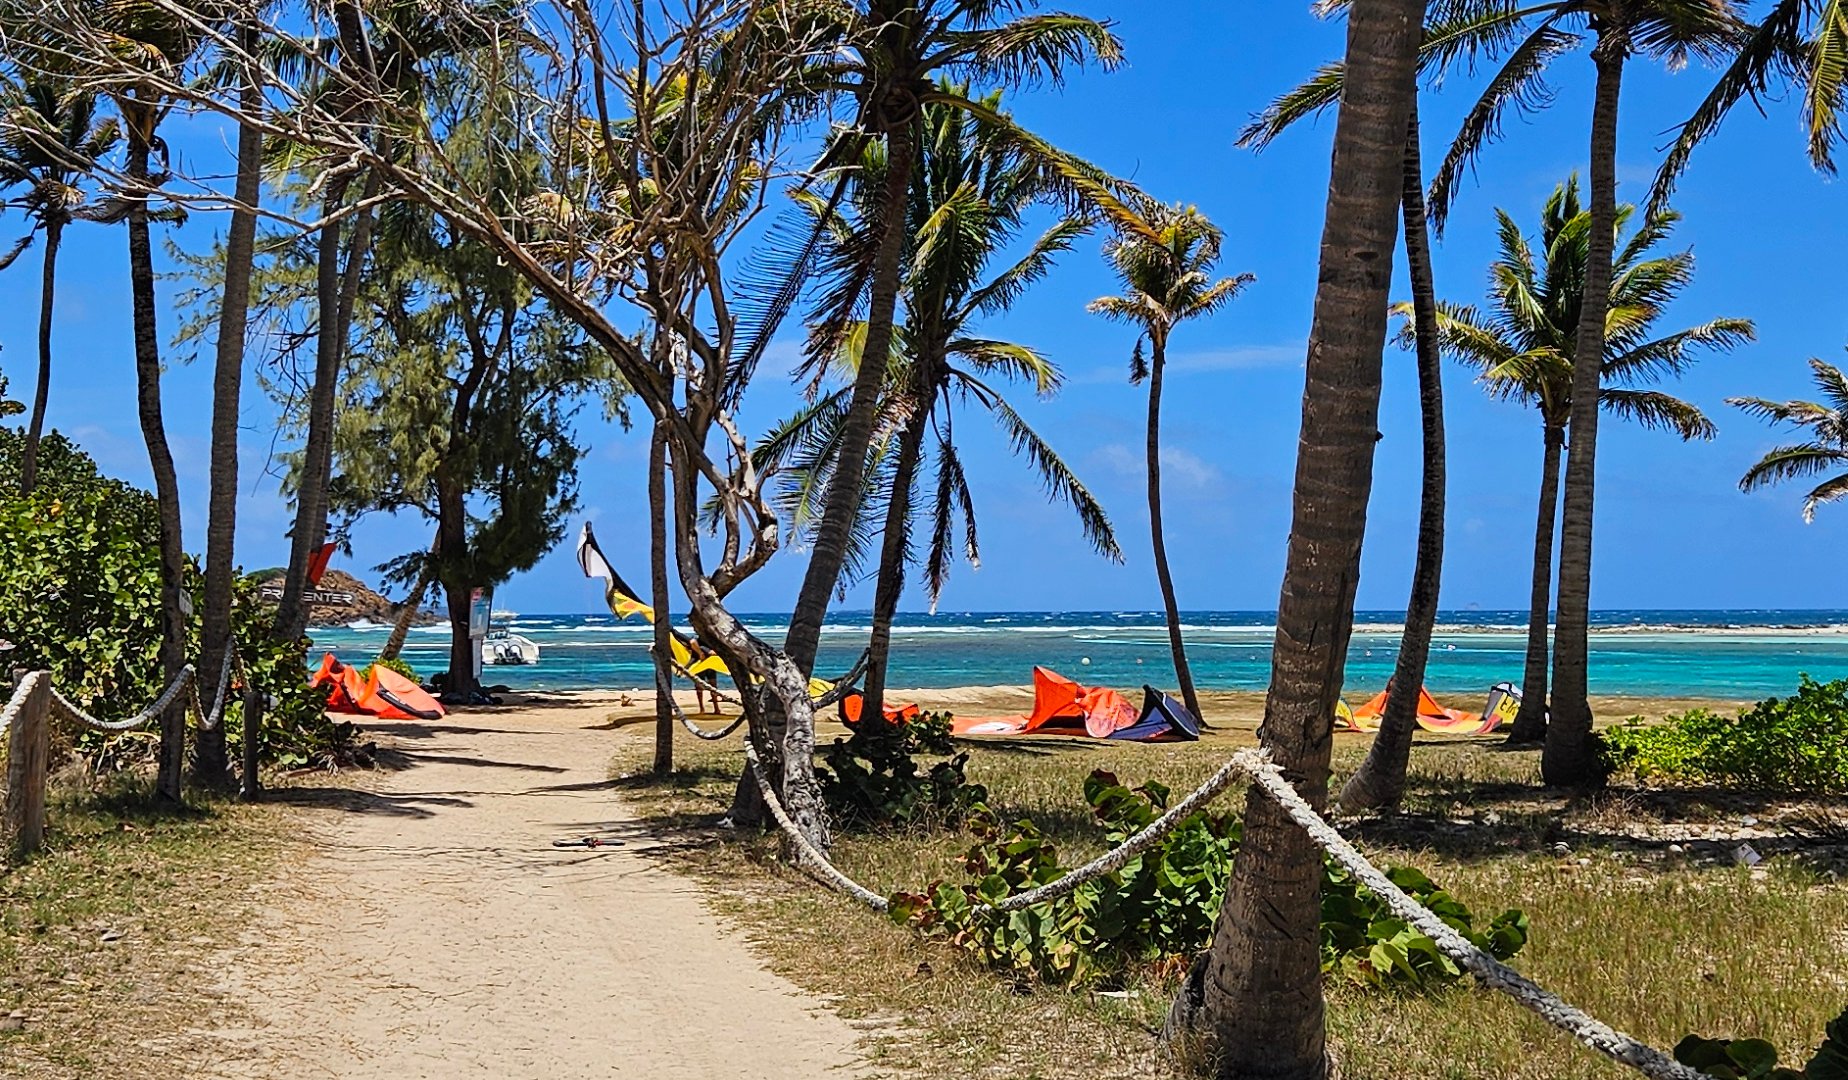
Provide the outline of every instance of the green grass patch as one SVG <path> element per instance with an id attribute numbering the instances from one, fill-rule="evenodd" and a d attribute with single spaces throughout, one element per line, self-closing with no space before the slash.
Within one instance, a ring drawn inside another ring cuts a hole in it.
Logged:
<path id="1" fill-rule="evenodd" d="M 1594 1014 L 1666 1049 L 1691 1032 L 1762 1037 L 1800 1061 L 1848 1001 L 1848 889 L 1836 879 L 1848 841 L 1848 815 L 1839 801 L 1767 801 L 1719 794 L 1623 790 L 1578 797 L 1539 788 L 1537 753 L 1510 753 L 1491 743 L 1437 738 L 1414 747 L 1410 795 L 1401 814 L 1349 822 L 1345 829 L 1376 862 L 1416 866 L 1478 911 L 1520 906 L 1531 919 L 1532 939 L 1515 966 Z M 775 969 L 833 1003 L 867 1035 L 870 1061 L 888 1076 L 1168 1077 L 1154 1037 L 1180 975 L 1174 964 L 1136 968 L 1109 991 L 1073 990 L 997 973 L 831 893 L 777 862 L 775 838 L 706 830 L 729 804 L 741 755 L 734 741 L 676 749 L 682 768 L 667 779 L 632 778 L 622 792 L 640 813 L 686 834 L 671 858 L 707 885 L 716 907 L 743 926 Z M 1592 1055 L 1498 994 L 1465 986 L 1427 996 L 1372 992 L 1330 983 L 1330 1034 L 1347 1080 L 1417 1077 L 1570 1080 L 1633 1075 Z M 1082 794 L 1083 779 L 1096 768 L 1189 791 L 1248 734 L 1221 735 L 1197 745 L 1108 745 L 1047 740 L 974 746 L 967 768 L 1003 819 L 1030 818 L 1073 865 L 1102 849 L 1098 830 Z M 916 827 L 838 836 L 833 854 L 841 868 L 879 892 L 918 888 L 938 879 L 961 880 L 966 832 Z M 618 777 L 645 772 L 651 744 L 638 733 L 612 762 Z M 1336 784 L 1360 762 L 1365 741 L 1338 743 Z M 1735 865 L 1730 852 L 1744 841 L 1771 857 L 1756 869 Z"/>
<path id="2" fill-rule="evenodd" d="M 250 885 L 265 878 L 287 847 L 278 809 L 195 795 L 186 809 L 155 805 L 145 783 L 119 776 L 95 788 L 53 787 L 45 849 L 19 866 L 0 866 L 0 1017 L 18 1011 L 27 1014 L 23 1029 L 0 1033 L 0 1075 L 8 1077 L 69 1078 L 117 1075 L 185 1075 L 182 1028 L 209 1023 L 221 1005 L 213 989 L 211 956 L 234 940 L 252 906 Z"/>

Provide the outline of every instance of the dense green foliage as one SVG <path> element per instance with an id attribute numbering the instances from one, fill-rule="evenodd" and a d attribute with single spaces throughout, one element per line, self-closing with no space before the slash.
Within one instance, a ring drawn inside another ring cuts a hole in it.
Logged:
<path id="1" fill-rule="evenodd" d="M 1234 815 L 1197 812 L 1118 871 L 1082 886 L 1063 898 L 993 918 L 976 909 L 1060 878 L 1072 868 L 1061 865 L 1056 845 L 1027 820 L 1007 828 L 984 807 L 970 817 L 978 842 L 966 853 L 965 868 L 973 883 L 936 882 L 923 892 L 892 896 L 891 918 L 929 937 L 940 938 L 988 964 L 1054 982 L 1087 982 L 1116 975 L 1129 965 L 1189 957 L 1208 946 L 1242 828 Z M 1425 990 L 1456 981 L 1463 972 L 1426 937 L 1392 915 L 1382 900 L 1335 865 L 1326 866 L 1323 891 L 1322 950 L 1324 972 L 1362 985 Z M 1486 951 L 1504 959 L 1517 953 L 1527 941 L 1527 918 L 1517 910 L 1507 911 L 1477 931 L 1471 910 L 1413 868 L 1395 867 L 1389 873 L 1393 881 Z M 1131 789 L 1101 770 L 1088 777 L 1083 790 L 1107 844 L 1115 846 L 1151 825 L 1167 807 L 1170 791 L 1158 782 Z"/>
<path id="2" fill-rule="evenodd" d="M 1771 792 L 1848 792 L 1848 679 L 1821 683 L 1804 676 L 1794 696 L 1767 699 L 1732 719 L 1703 708 L 1669 716 L 1661 725 L 1643 725 L 1638 719 L 1604 732 L 1605 754 L 1612 768 L 1645 781 L 1706 784 Z"/>
<path id="3" fill-rule="evenodd" d="M 1711 1039 L 1696 1035 L 1688 1035 L 1674 1048 L 1675 1059 L 1708 1075 L 1726 1080 L 1848 1080 L 1848 1009 L 1826 1026 L 1824 1039 L 1802 1070 L 1780 1065 L 1777 1047 L 1762 1039 Z"/>
<path id="4" fill-rule="evenodd" d="M 823 752 L 823 765 L 816 770 L 825 803 L 834 819 L 855 828 L 930 822 L 954 823 L 988 797 L 985 787 L 968 782 L 965 770 L 968 752 L 952 754 L 948 713 L 925 713 L 910 721 L 894 724 L 877 717 L 863 719 L 845 740 L 837 738 Z M 942 758 L 921 771 L 916 755 L 929 755 Z"/>
<path id="5" fill-rule="evenodd" d="M 0 637 L 14 646 L 5 655 L 8 666 L 50 671 L 55 686 L 78 706 L 104 719 L 119 719 L 137 712 L 160 695 L 165 683 L 157 657 L 160 634 L 158 524 L 153 497 L 131 485 L 100 475 L 93 460 L 55 431 L 41 442 L 38 487 L 32 497 L 0 496 L 0 597 Z M 282 764 L 302 764 L 336 751 L 351 733 L 351 725 L 330 723 L 324 712 L 325 698 L 303 682 L 300 644 L 270 640 L 271 609 L 259 600 L 253 581 L 239 582 L 234 600 L 233 627 L 245 670 L 268 702 L 264 717 L 266 759 Z M 151 729 L 110 737 L 87 729 L 58 732 L 59 750 L 77 749 L 101 763 L 124 763 L 152 746 Z M 0 492 L 16 492 L 24 436 L 16 429 L 0 428 Z M 242 709 L 235 696 L 224 719 L 233 740 L 241 734 Z M 199 627 L 196 615 L 188 635 L 196 654 Z M 188 587 L 196 595 L 203 589 L 194 568 Z M 201 698 L 209 699 L 213 687 L 201 687 Z"/>
<path id="6" fill-rule="evenodd" d="M 408 662 L 399 657 L 378 659 L 364 666 L 359 673 L 361 679 L 369 679 L 373 667 L 381 665 L 388 669 L 414 681 L 421 681 L 421 677 Z"/>

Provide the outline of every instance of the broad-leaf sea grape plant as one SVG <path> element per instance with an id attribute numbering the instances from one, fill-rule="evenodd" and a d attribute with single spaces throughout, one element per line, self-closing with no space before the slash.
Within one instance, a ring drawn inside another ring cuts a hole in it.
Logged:
<path id="1" fill-rule="evenodd" d="M 1734 718 L 1701 708 L 1669 716 L 1663 725 L 1643 725 L 1639 719 L 1603 732 L 1604 754 L 1614 772 L 1630 774 L 1640 781 L 1703 784 L 1770 792 L 1848 793 L 1848 680 L 1818 682 L 1804 675 L 1795 695 L 1766 699 Z"/>
<path id="2" fill-rule="evenodd" d="M 1761 1039 L 1715 1039 L 1694 1035 L 1687 1036 L 1675 1047 L 1674 1056 L 1678 1062 L 1724 1080 L 1848 1080 L 1848 1009 L 1827 1025 L 1824 1038 L 1802 1070 L 1779 1064 L 1780 1057 L 1775 1045 Z"/>
<path id="3" fill-rule="evenodd" d="M 1208 946 L 1242 828 L 1236 816 L 1200 811 L 1116 872 L 1084 885 L 1065 897 L 1003 915 L 988 915 L 978 908 L 1055 880 L 1066 873 L 1055 844 L 1028 821 L 1005 826 L 983 806 L 970 817 L 978 841 L 965 856 L 966 882 L 938 881 L 921 892 L 893 895 L 889 917 L 929 938 L 943 940 L 986 964 L 1056 983 L 1084 983 L 1115 978 L 1129 968 L 1188 958 Z M 1430 939 L 1394 916 L 1380 898 L 1334 864 L 1325 865 L 1321 928 L 1323 972 L 1363 986 L 1426 992 L 1456 981 L 1464 974 Z M 1393 881 L 1485 951 L 1504 960 L 1518 953 L 1528 939 L 1528 918 L 1518 910 L 1505 911 L 1479 930 L 1471 910 L 1414 868 L 1394 867 L 1388 872 Z M 1100 770 L 1085 781 L 1085 795 L 1107 844 L 1116 845 L 1150 825 L 1167 807 L 1170 791 L 1154 781 L 1132 789 Z"/>

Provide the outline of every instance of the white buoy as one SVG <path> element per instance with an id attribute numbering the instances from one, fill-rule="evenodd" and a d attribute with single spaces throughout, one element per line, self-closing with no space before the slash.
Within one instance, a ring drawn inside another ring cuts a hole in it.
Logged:
<path id="1" fill-rule="evenodd" d="M 1080 659 L 1081 665 L 1090 665 L 1091 661 L 1089 657 L 1084 657 Z"/>

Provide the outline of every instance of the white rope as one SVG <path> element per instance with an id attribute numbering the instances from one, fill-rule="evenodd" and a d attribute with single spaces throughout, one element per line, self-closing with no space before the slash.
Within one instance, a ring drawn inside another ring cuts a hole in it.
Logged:
<path id="1" fill-rule="evenodd" d="M 190 697 L 190 707 L 198 722 L 199 731 L 208 731 L 217 728 L 222 721 L 226 702 L 226 694 L 236 656 L 235 641 L 227 641 L 224 657 L 220 665 L 219 678 L 213 708 L 209 715 L 205 711 L 197 691 L 197 681 L 193 680 Z"/>
<path id="2" fill-rule="evenodd" d="M 1554 1026 L 1572 1035 L 1588 1047 L 1657 1080 L 1702 1080 L 1706 1074 L 1680 1064 L 1662 1052 L 1612 1028 L 1566 1002 L 1477 947 L 1414 898 L 1403 892 L 1354 848 L 1308 804 L 1261 750 L 1249 748 L 1234 753 L 1233 762 L 1341 865 L 1387 903 L 1394 912 L 1432 940 L 1441 951 L 1488 986 L 1506 994 Z"/>
<path id="3" fill-rule="evenodd" d="M 53 707 L 62 715 L 75 722 L 103 731 L 120 732 L 139 727 L 163 714 L 173 702 L 191 685 L 196 673 L 194 667 L 188 663 L 156 701 L 140 712 L 124 720 L 111 722 L 98 719 L 78 707 L 54 687 L 51 692 Z"/>
<path id="4" fill-rule="evenodd" d="M 49 677 L 48 671 L 30 671 L 22 678 L 4 707 L 0 709 L 0 735 L 4 735 L 24 707 L 31 692 L 38 682 Z"/>
<path id="5" fill-rule="evenodd" d="M 1006 913 L 1064 896 L 1087 882 L 1121 868 L 1134 855 L 1174 829 L 1180 821 L 1224 791 L 1235 777 L 1243 775 L 1274 801 L 1327 852 L 1377 895 L 1398 915 L 1431 939 L 1438 949 L 1491 988 L 1499 990 L 1552 1025 L 1574 1036 L 1584 1045 L 1655 1080 L 1703 1080 L 1704 1074 L 1584 1013 L 1475 946 L 1417 900 L 1402 891 L 1345 840 L 1305 802 L 1261 749 L 1240 749 L 1212 777 L 1150 825 L 1105 854 L 1053 882 L 975 909 L 980 914 Z M 752 774 L 774 819 L 796 849 L 799 866 L 879 913 L 888 910 L 888 900 L 849 878 L 816 849 L 791 820 L 764 775 L 754 749 L 747 738 L 745 752 Z"/>

